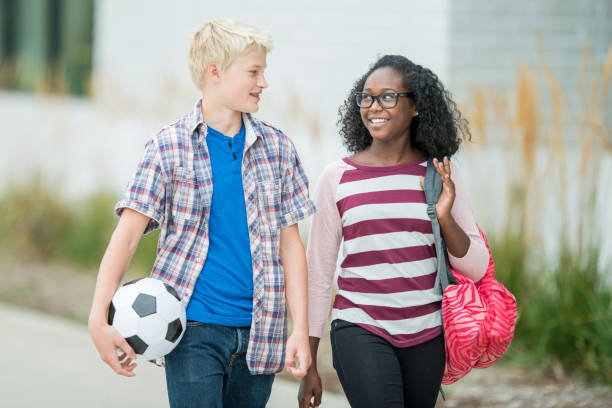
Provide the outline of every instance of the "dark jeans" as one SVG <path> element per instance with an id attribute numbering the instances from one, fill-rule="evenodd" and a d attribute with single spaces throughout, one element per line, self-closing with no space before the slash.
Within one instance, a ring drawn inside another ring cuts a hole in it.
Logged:
<path id="1" fill-rule="evenodd" d="M 358 326 L 339 319 L 332 321 L 331 336 L 333 363 L 348 400 L 352 408 L 391 407 L 434 407 L 441 384 L 445 366 L 445 352 L 443 335 L 418 345 L 404 348 L 397 348 L 384 339 Z"/>
<path id="2" fill-rule="evenodd" d="M 249 338 L 249 328 L 235 328 L 192 321 L 188 321 L 186 331 L 178 346 L 166 357 L 166 379 L 170 404 L 172 408 L 189 408 L 202 407 L 206 408 L 241 407 L 263 408 L 268 401 L 275 375 L 251 375 L 248 370 L 245 357 Z"/>

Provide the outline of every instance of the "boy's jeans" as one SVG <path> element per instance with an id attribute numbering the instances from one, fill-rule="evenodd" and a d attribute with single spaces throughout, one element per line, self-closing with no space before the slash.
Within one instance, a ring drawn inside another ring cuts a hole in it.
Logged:
<path id="1" fill-rule="evenodd" d="M 216 408 L 243 407 L 264 408 L 270 396 L 274 375 L 251 375 L 248 370 L 245 357 L 249 338 L 249 328 L 236 328 L 192 321 L 188 321 L 186 331 L 178 346 L 166 357 L 166 378 L 170 404 L 172 408 L 195 407 Z"/>

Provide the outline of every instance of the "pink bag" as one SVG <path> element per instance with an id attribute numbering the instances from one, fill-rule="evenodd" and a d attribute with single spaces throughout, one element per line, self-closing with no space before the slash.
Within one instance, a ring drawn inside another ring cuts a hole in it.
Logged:
<path id="1" fill-rule="evenodd" d="M 515 298 L 510 291 L 499 282 L 495 280 L 494 273 L 495 268 L 488 243 L 484 234 L 480 230 L 490 255 L 488 268 L 485 275 L 479 282 L 475 283 L 463 275 L 451 269 L 457 283 L 449 285 L 444 289 L 442 304 L 442 317 L 444 330 L 446 351 L 446 365 L 442 383 L 446 385 L 451 384 L 463 377 L 473 368 L 485 368 L 490 366 L 500 358 L 513 339 L 517 313 L 517 306 Z"/>
<path id="2" fill-rule="evenodd" d="M 438 268 L 438 277 L 440 286 L 443 291 L 442 308 L 442 320 L 445 340 L 446 358 L 446 365 L 442 383 L 446 385 L 453 383 L 464 376 L 474 367 L 481 368 L 489 367 L 501 357 L 513 339 L 517 313 L 516 299 L 503 285 L 494 278 L 494 264 L 488 243 L 483 233 L 479 230 L 489 252 L 489 263 L 486 273 L 480 281 L 475 283 L 462 274 L 451 269 L 446 259 L 446 246 L 442 236 L 435 208 L 442 189 L 442 182 L 430 158 L 428 162 L 424 183 L 424 188 L 427 204 L 427 213 L 432 222 Z"/>

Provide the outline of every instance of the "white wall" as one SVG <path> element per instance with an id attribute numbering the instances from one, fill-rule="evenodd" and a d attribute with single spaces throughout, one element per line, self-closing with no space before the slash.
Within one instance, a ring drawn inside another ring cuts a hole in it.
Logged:
<path id="1" fill-rule="evenodd" d="M 93 99 L 46 97 L 0 92 L 0 119 L 5 125 L 0 143 L 0 189 L 9 181 L 23 179 L 34 169 L 41 168 L 45 178 L 54 181 L 61 192 L 70 196 L 86 194 L 101 187 L 120 192 L 141 153 L 145 141 L 164 125 L 190 111 L 199 94 L 191 82 L 186 61 L 186 55 L 191 33 L 198 24 L 218 17 L 232 17 L 270 30 L 276 47 L 268 56 L 267 78 L 270 85 L 263 95 L 258 116 L 284 130 L 296 142 L 311 179 L 316 180 L 323 164 L 341 155 L 343 151 L 336 129 L 337 110 L 354 82 L 379 56 L 388 53 L 400 53 L 429 66 L 443 77 L 447 77 L 448 37 L 448 0 L 438 0 L 426 2 L 368 1 L 302 2 L 281 0 L 216 2 L 191 1 L 171 2 L 163 0 L 139 1 L 99 0 L 95 6 Z"/>
<path id="2" fill-rule="evenodd" d="M 186 59 L 190 34 L 199 23 L 218 17 L 231 17 L 271 30 L 276 47 L 268 56 L 267 78 L 270 85 L 263 95 L 258 116 L 284 130 L 295 141 L 313 186 L 326 163 L 344 154 L 336 127 L 337 111 L 355 80 L 381 55 L 388 53 L 402 54 L 434 71 L 459 100 L 466 99 L 469 85 L 514 87 L 513 74 L 524 60 L 538 63 L 537 47 L 532 40 L 536 29 L 543 37 L 553 65 L 567 81 L 576 79 L 576 62 L 584 40 L 589 39 L 598 62 L 611 42 L 610 5 L 602 0 L 585 3 L 549 0 L 535 4 L 527 3 L 434 0 L 428 1 L 359 0 L 317 1 L 254 1 L 210 2 L 191 0 L 172 2 L 161 0 L 98 0 L 95 6 L 93 98 L 48 97 L 0 91 L 0 191 L 9 183 L 27 179 L 32 172 L 40 171 L 44 179 L 62 195 L 72 198 L 105 188 L 119 195 L 138 161 L 144 144 L 160 128 L 190 110 L 199 94 L 190 80 Z M 498 174 L 509 165 L 502 145 L 495 145 L 489 161 L 459 157 L 481 220 L 496 219 L 495 209 L 503 208 L 506 197 L 489 191 L 491 174 Z M 612 238 L 603 245 L 612 253 Z M 499 200 L 493 205 L 483 198 Z"/>

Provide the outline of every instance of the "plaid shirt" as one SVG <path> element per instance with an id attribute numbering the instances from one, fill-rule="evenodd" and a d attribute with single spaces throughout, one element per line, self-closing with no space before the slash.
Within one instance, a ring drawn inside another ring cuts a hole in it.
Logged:
<path id="1" fill-rule="evenodd" d="M 271 374 L 283 369 L 287 327 L 284 274 L 280 258 L 280 229 L 298 222 L 316 211 L 314 204 L 308 197 L 308 182 L 293 144 L 281 131 L 247 114 L 243 114 L 246 136 L 242 168 L 243 186 L 253 270 L 253 308 L 250 337 L 246 358 L 250 372 L 254 374 Z M 151 218 L 144 233 L 160 228 L 156 257 L 151 276 L 167 283 L 177 290 L 185 307 L 189 302 L 199 275 L 206 260 L 209 246 L 209 221 L 213 190 L 211 162 L 206 143 L 207 128 L 202 117 L 200 99 L 191 113 L 163 129 L 146 144 L 144 154 L 133 177 L 127 186 L 125 197 L 116 204 L 115 211 L 120 216 L 124 208 L 130 208 Z"/>

